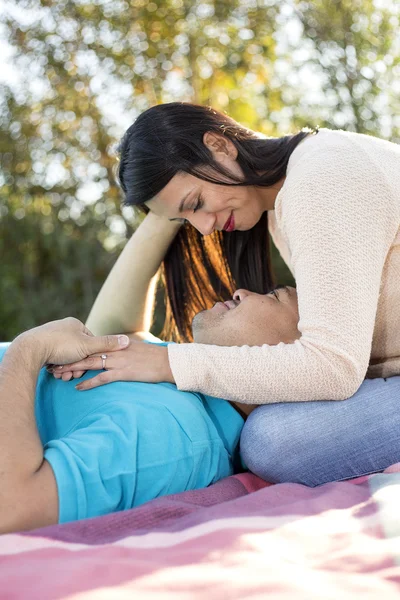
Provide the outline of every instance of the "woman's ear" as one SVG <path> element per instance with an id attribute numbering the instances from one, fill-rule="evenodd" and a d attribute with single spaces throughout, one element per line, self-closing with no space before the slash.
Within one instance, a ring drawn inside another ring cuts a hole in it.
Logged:
<path id="1" fill-rule="evenodd" d="M 203 142 L 206 147 L 212 152 L 214 156 L 218 154 L 222 154 L 227 156 L 234 160 L 236 160 L 238 153 L 237 149 L 233 143 L 228 137 L 212 132 L 206 132 L 203 137 Z"/>

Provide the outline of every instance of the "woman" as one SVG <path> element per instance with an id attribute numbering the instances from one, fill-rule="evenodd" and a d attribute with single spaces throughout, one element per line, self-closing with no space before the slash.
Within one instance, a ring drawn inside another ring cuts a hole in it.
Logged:
<path id="1" fill-rule="evenodd" d="M 164 262 L 171 313 L 182 340 L 189 340 L 188 328 L 193 312 L 243 287 L 265 293 L 271 289 L 272 281 L 269 265 L 268 230 L 297 282 L 301 337 L 293 343 L 252 347 L 221 347 L 182 343 L 164 348 L 131 348 L 131 367 L 117 376 L 152 381 L 167 380 L 176 383 L 179 389 L 196 391 L 245 403 L 267 405 L 254 411 L 244 427 L 241 447 L 251 469 L 266 477 L 265 461 L 272 428 L 280 433 L 282 445 L 291 449 L 292 429 L 270 424 L 270 403 L 291 403 L 285 412 L 296 412 L 296 402 L 344 400 L 352 396 L 360 400 L 353 406 L 363 430 L 363 398 L 372 392 L 367 378 L 376 378 L 373 392 L 378 398 L 374 420 L 382 427 L 381 436 L 385 440 L 391 425 L 390 411 L 397 409 L 392 387 L 400 370 L 400 146 L 368 136 L 340 131 L 302 132 L 298 135 L 264 139 L 214 109 L 183 103 L 173 103 L 153 107 L 140 116 L 122 138 L 119 176 L 127 205 L 138 205 L 164 219 L 165 226 L 156 261 L 149 254 L 148 275 L 156 273 L 159 261 L 172 241 Z M 113 282 L 128 280 L 128 269 L 113 273 L 101 296 L 105 314 L 112 314 L 109 299 L 123 297 L 123 319 L 129 322 L 129 296 L 126 289 L 110 292 Z M 191 224 L 177 231 L 165 223 L 183 218 Z M 324 433 L 320 430 L 319 449 L 324 452 Z M 365 463 L 371 464 L 367 449 L 364 455 Z M 310 454 L 316 440 L 310 435 Z M 106 319 L 112 332 L 112 317 Z M 82 363 L 70 369 L 82 370 Z"/>

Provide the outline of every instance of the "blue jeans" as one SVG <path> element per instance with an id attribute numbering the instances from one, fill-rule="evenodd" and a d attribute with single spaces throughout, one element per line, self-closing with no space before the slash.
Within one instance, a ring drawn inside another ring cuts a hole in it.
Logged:
<path id="1" fill-rule="evenodd" d="M 352 397 L 343 401 L 325 401 L 289 402 L 263 405 L 254 410 L 247 419 L 241 434 L 240 446 L 242 458 L 248 469 L 260 477 L 272 483 L 294 482 L 313 487 L 329 482 L 344 480 L 381 471 L 390 465 L 400 461 L 400 376 L 390 378 L 366 380 Z"/>

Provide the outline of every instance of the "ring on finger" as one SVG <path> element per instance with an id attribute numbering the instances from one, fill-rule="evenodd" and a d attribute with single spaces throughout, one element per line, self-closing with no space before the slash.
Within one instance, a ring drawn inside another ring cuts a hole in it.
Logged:
<path id="1" fill-rule="evenodd" d="M 106 367 L 106 362 L 107 356 L 106 354 L 102 354 L 101 356 L 102 362 L 102 370 L 107 370 Z"/>

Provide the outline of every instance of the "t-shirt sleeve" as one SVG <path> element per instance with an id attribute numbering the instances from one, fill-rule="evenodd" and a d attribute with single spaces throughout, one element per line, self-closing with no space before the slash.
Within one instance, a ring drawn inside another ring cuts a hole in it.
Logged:
<path id="1" fill-rule="evenodd" d="M 361 150 L 332 147 L 325 152 L 320 151 L 299 161 L 290 176 L 281 204 L 281 219 L 284 235 L 291 254 L 291 263 L 296 280 L 299 304 L 301 338 L 292 344 L 265 345 L 258 347 L 222 347 L 210 345 L 188 344 L 169 346 L 168 351 L 171 368 L 178 388 L 251 404 L 261 404 L 285 401 L 342 400 L 353 395 L 363 381 L 369 361 L 383 265 L 397 228 L 395 202 L 380 171 Z"/>
<path id="2" fill-rule="evenodd" d="M 49 441 L 44 447 L 44 457 L 50 464 L 54 472 L 57 484 L 59 501 L 59 523 L 103 515 L 112 512 L 131 508 L 136 482 L 136 436 L 127 434 L 119 423 L 119 416 L 111 414 L 109 405 L 106 414 L 93 413 L 86 416 L 77 429 L 61 438 Z"/>

